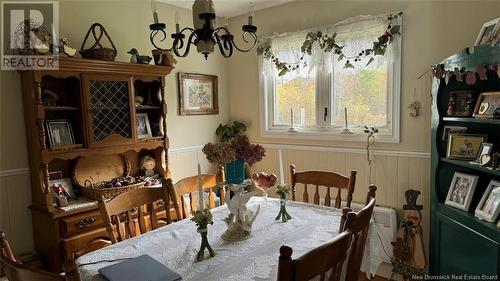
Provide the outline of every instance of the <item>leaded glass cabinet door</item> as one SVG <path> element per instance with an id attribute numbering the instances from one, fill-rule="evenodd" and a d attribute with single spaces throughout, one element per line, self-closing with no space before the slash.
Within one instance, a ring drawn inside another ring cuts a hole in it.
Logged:
<path id="1" fill-rule="evenodd" d="M 86 103 L 88 120 L 87 124 L 88 138 L 90 147 L 95 147 L 110 146 L 132 144 L 136 139 L 134 127 L 135 122 L 132 116 L 132 111 L 133 101 L 131 95 L 131 77 L 95 76 L 88 75 L 84 79 L 85 83 Z"/>

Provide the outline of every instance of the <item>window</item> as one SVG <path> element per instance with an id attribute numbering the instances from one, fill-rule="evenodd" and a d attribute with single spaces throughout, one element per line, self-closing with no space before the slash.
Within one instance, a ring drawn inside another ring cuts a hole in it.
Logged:
<path id="1" fill-rule="evenodd" d="M 351 62 L 355 68 L 344 68 L 345 60 L 338 60 L 338 56 L 313 48 L 312 55 L 305 57 L 308 67 L 302 67 L 283 76 L 279 76 L 273 64 L 261 57 L 261 74 L 263 116 L 262 121 L 262 135 L 269 137 L 281 137 L 292 134 L 300 138 L 308 138 L 354 140 L 364 140 L 363 125 L 373 125 L 380 129 L 377 140 L 387 142 L 399 142 L 399 126 L 400 36 L 396 36 L 384 56 L 376 56 L 374 61 L 366 67 L 367 61 Z M 373 43 L 387 28 L 386 15 L 374 17 L 359 17 L 334 25 L 320 28 L 324 32 L 330 34 L 337 32 L 336 42 L 344 46 L 344 54 L 355 55 L 361 50 L 371 47 Z M 282 35 L 272 38 L 272 50 L 282 61 L 293 62 L 300 58 L 300 48 L 307 32 L 319 30 L 316 28 Z M 345 108 L 347 108 L 349 127 L 354 131 L 353 135 L 340 134 L 345 126 Z M 288 132 L 293 117 L 293 125 L 299 132 Z"/>

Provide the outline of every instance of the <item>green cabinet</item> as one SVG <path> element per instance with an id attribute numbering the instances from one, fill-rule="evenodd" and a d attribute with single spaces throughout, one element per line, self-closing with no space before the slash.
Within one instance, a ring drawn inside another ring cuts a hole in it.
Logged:
<path id="1" fill-rule="evenodd" d="M 500 231 L 495 224 L 479 220 L 474 217 L 474 212 L 490 180 L 495 179 L 500 181 L 500 171 L 494 171 L 477 165 L 471 164 L 467 161 L 446 159 L 446 142 L 442 140 L 444 126 L 456 126 L 467 127 L 470 134 L 488 134 L 488 142 L 494 143 L 496 152 L 500 147 L 500 120 L 496 119 L 483 120 L 463 117 L 447 117 L 446 113 L 450 92 L 463 90 L 472 91 L 475 99 L 483 92 L 500 91 L 500 79 L 495 71 L 488 69 L 486 80 L 480 79 L 476 73 L 477 82 L 472 85 L 468 85 L 463 74 L 463 81 L 459 81 L 454 74 L 448 75 L 448 79 L 444 78 L 434 78 L 432 90 L 433 99 L 432 108 L 432 144 L 431 201 L 430 258 L 430 273 L 434 275 L 456 274 L 491 275 L 500 275 Z M 500 47 L 475 47 L 473 54 L 466 49 L 448 58 L 441 63 L 443 69 L 453 71 L 456 67 L 464 73 L 475 71 L 478 64 L 487 67 L 500 63 Z M 462 172 L 480 177 L 468 211 L 460 210 L 444 204 L 451 181 L 455 172 Z"/>

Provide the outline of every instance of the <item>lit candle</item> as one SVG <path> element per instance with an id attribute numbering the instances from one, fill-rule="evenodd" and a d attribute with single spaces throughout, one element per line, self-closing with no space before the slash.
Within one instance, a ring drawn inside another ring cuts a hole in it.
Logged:
<path id="1" fill-rule="evenodd" d="M 278 151 L 279 159 L 279 164 L 280 180 L 280 185 L 284 185 L 284 176 L 283 165 L 282 152 L 281 147 Z"/>
<path id="2" fill-rule="evenodd" d="M 203 201 L 203 193 L 202 184 L 201 167 L 200 165 L 199 162 L 197 167 L 198 169 L 198 181 L 199 195 L 198 210 L 201 211 L 202 211 L 204 206 Z"/>
<path id="3" fill-rule="evenodd" d="M 176 29 L 176 33 L 179 33 L 180 31 L 180 26 L 179 24 L 180 20 L 180 16 L 178 11 L 176 11 L 175 14 L 175 21 Z"/>

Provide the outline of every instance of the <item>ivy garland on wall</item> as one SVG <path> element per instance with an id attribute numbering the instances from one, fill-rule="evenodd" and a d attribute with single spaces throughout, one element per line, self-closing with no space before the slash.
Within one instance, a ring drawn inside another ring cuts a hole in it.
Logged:
<path id="1" fill-rule="evenodd" d="M 387 19 L 389 23 L 384 34 L 378 37 L 377 41 L 373 42 L 373 47 L 361 50 L 360 50 L 358 54 L 353 56 L 345 54 L 343 50 L 344 46 L 337 44 L 335 40 L 337 33 L 333 33 L 332 35 L 324 34 L 320 31 L 308 33 L 301 47 L 301 55 L 297 62 L 284 62 L 273 53 L 271 43 L 271 39 L 267 39 L 260 42 L 257 48 L 257 54 L 262 56 L 266 59 L 271 59 L 278 71 L 278 75 L 282 76 L 289 72 L 297 69 L 300 67 L 306 67 L 307 63 L 304 59 L 305 54 L 311 55 L 313 45 L 318 42 L 320 49 L 327 53 L 332 52 L 338 56 L 338 61 L 342 61 L 345 60 L 344 68 L 354 68 L 353 61 L 357 62 L 363 59 L 368 59 L 366 66 L 373 62 L 376 55 L 384 55 L 388 46 L 393 42 L 393 37 L 400 34 L 400 25 L 393 25 L 393 21 L 402 15 L 402 12 L 394 14 L 389 14 Z"/>

